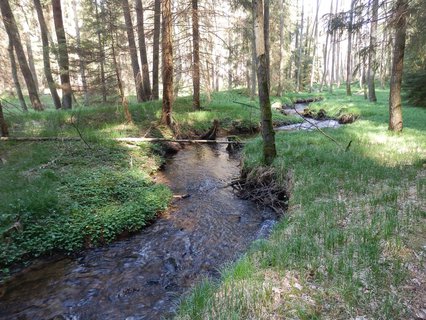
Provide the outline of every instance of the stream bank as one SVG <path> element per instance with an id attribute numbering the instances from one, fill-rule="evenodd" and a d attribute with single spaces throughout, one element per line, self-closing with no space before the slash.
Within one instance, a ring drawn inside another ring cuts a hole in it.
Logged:
<path id="1" fill-rule="evenodd" d="M 267 236 L 277 217 L 272 210 L 258 208 L 251 202 L 237 198 L 229 187 L 225 187 L 228 181 L 239 174 L 239 157 L 226 151 L 224 145 L 188 145 L 168 162 L 163 172 L 158 175 L 157 182 L 167 184 L 175 194 L 190 194 L 188 198 L 175 200 L 171 209 L 151 225 L 132 237 L 115 242 L 108 246 L 86 251 L 76 258 L 66 258 L 24 273 L 2 287 L 3 295 L 0 302 L 0 319 L 156 319 L 172 315 L 180 296 L 203 277 L 219 277 L 219 269 L 226 263 L 233 261 L 241 255 L 255 239 Z"/>

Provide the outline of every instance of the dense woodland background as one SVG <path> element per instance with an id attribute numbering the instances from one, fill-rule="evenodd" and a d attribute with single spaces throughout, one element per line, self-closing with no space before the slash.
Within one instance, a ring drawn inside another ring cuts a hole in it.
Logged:
<path id="1" fill-rule="evenodd" d="M 194 108 L 200 108 L 200 92 L 207 100 L 214 91 L 246 86 L 253 97 L 257 94 L 255 44 L 253 30 L 252 5 L 250 1 L 198 1 L 86 0 L 54 1 L 34 0 L 8 0 L 1 3 L 3 22 L 1 26 L 0 58 L 1 64 L 0 90 L 3 98 L 12 103 L 11 97 L 19 98 L 22 110 L 32 106 L 37 110 L 53 105 L 57 108 L 71 108 L 73 104 L 87 105 L 123 101 L 128 95 L 136 96 L 139 102 L 159 98 L 162 90 L 171 86 L 169 97 L 194 94 Z M 375 102 L 375 84 L 384 87 L 389 83 L 392 70 L 392 60 L 396 31 L 407 27 L 407 43 L 404 73 L 410 97 L 414 103 L 421 104 L 424 97 L 422 86 L 425 81 L 426 60 L 424 35 L 426 4 L 421 0 L 405 1 L 376 0 L 290 1 L 267 0 L 264 4 L 266 45 L 270 67 L 270 89 L 272 94 L 280 95 L 289 91 L 330 91 L 347 83 L 347 93 L 351 94 L 351 84 L 365 91 L 366 98 Z M 407 26 L 399 24 L 401 15 L 409 17 Z M 22 98 L 22 90 L 30 95 L 31 105 Z M 52 99 L 38 100 L 45 95 L 51 95 Z"/>

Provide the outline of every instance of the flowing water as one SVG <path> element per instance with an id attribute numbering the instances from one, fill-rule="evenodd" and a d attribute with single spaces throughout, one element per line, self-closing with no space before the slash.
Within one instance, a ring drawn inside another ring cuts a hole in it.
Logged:
<path id="1" fill-rule="evenodd" d="M 341 126 L 338 121 L 329 119 L 325 120 L 307 119 L 302 117 L 301 114 L 303 113 L 304 109 L 308 107 L 308 103 L 298 103 L 294 105 L 294 109 L 285 109 L 285 114 L 293 115 L 302 118 L 304 121 L 300 123 L 293 124 L 282 126 L 275 128 L 276 131 L 284 131 L 305 130 L 314 130 L 317 128 L 337 128 Z"/>
<path id="2" fill-rule="evenodd" d="M 273 225 L 276 218 L 270 210 L 256 208 L 253 203 L 238 199 L 225 184 L 239 173 L 239 159 L 227 153 L 224 146 L 195 145 L 187 147 L 170 160 L 164 171 L 158 176 L 157 180 L 170 186 L 175 194 L 190 194 L 188 198 L 175 200 L 170 210 L 138 234 L 105 247 L 86 251 L 76 258 L 65 258 L 22 273 L 0 289 L 0 319 L 152 319 L 158 319 L 171 316 L 180 297 L 203 277 L 219 277 L 219 267 L 235 259 L 245 251 L 253 240 L 267 235 Z"/>

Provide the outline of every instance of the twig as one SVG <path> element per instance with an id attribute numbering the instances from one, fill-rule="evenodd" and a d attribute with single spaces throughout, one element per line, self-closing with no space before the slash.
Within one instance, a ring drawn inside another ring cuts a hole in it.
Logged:
<path id="1" fill-rule="evenodd" d="M 245 106 L 255 109 L 259 110 L 260 109 L 255 106 L 252 106 L 252 105 L 236 101 L 233 101 L 233 103 L 239 104 Z"/>

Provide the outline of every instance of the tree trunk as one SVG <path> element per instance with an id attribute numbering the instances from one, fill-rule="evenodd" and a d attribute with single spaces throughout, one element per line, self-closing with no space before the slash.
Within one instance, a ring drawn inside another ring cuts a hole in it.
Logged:
<path id="1" fill-rule="evenodd" d="M 193 49 L 193 106 L 194 110 L 201 110 L 200 103 L 200 42 L 199 23 L 198 4 L 198 0 L 192 0 L 192 27 Z"/>
<path id="2" fill-rule="evenodd" d="M 60 110 L 61 106 L 61 103 L 52 74 L 50 62 L 50 47 L 48 37 L 48 29 L 44 18 L 43 11 L 40 0 L 33 0 L 34 4 L 37 14 L 40 27 L 41 38 L 42 42 L 43 50 L 43 59 L 44 71 L 45 75 L 55 108 Z"/>
<path id="3" fill-rule="evenodd" d="M 300 29 L 300 35 L 298 52 L 297 68 L 296 81 L 296 90 L 300 92 L 301 86 L 301 68 L 302 64 L 303 46 L 303 38 L 304 18 L 304 7 L 303 0 L 302 1 L 302 8 L 301 17 L 300 24 L 301 22 Z"/>
<path id="4" fill-rule="evenodd" d="M 61 4 L 61 0 L 52 0 L 53 17 L 58 44 L 59 61 L 60 75 L 62 90 L 62 109 L 72 109 L 72 90 L 70 81 L 69 68 L 69 63 L 68 52 L 65 33 L 62 14 Z"/>
<path id="5" fill-rule="evenodd" d="M 154 101 L 159 99 L 159 59 L 160 61 L 159 54 L 160 44 L 161 22 L 161 0 L 155 0 L 154 5 L 154 21 L 153 44 L 153 97 Z"/>
<path id="6" fill-rule="evenodd" d="M 2 137 L 8 137 L 9 135 L 7 123 L 5 121 L 3 111 L 3 107 L 0 100 L 0 132 Z"/>
<path id="7" fill-rule="evenodd" d="M 283 58 L 284 52 L 284 0 L 279 0 L 279 54 L 279 58 L 278 56 L 279 61 L 278 63 L 279 67 L 278 74 L 278 82 L 277 95 L 280 96 L 282 95 L 283 88 L 283 84 L 284 62 L 284 56 Z"/>
<path id="8" fill-rule="evenodd" d="M 74 14 L 74 22 L 76 33 L 77 55 L 78 53 L 79 59 L 79 67 L 80 75 L 82 83 L 84 100 L 84 105 L 88 106 L 89 102 L 88 89 L 86 75 L 86 67 L 83 55 L 82 56 L 81 39 L 79 21 L 78 17 L 77 2 L 76 0 L 73 0 L 72 3 Z"/>
<path id="9" fill-rule="evenodd" d="M 28 63 L 33 77 L 37 92 L 39 92 L 39 86 L 38 79 L 37 75 L 34 61 L 34 57 L 31 42 L 31 37 L 30 32 L 26 32 L 26 34 L 24 36 L 26 49 L 27 53 Z"/>
<path id="10" fill-rule="evenodd" d="M 256 71 L 257 67 L 256 50 L 256 46 L 254 30 L 255 30 L 255 22 L 253 21 L 252 35 L 251 40 L 251 91 L 250 96 L 251 94 L 251 98 L 253 101 L 256 95 L 257 84 L 256 77 L 257 79 Z"/>
<path id="11" fill-rule="evenodd" d="M 356 0 L 352 0 L 351 3 L 348 31 L 348 40 L 347 55 L 346 76 L 346 94 L 347 96 L 351 96 L 352 94 L 351 90 L 352 74 L 351 66 L 352 48 L 353 25 L 354 8 Z"/>
<path id="12" fill-rule="evenodd" d="M 3 18 L 3 22 L 5 26 L 6 31 L 14 46 L 20 68 L 25 80 L 32 105 L 35 110 L 39 111 L 43 109 L 32 74 L 27 61 L 23 47 L 21 41 L 18 29 L 8 0 L 0 0 L 0 7 Z"/>
<path id="13" fill-rule="evenodd" d="M 313 90 L 313 86 L 315 75 L 315 68 L 317 52 L 318 40 L 318 25 L 319 5 L 319 1 L 321 0 L 317 0 L 316 6 L 316 10 L 314 26 L 314 35 L 315 33 L 314 39 L 313 54 L 311 71 L 310 86 L 310 92 L 314 91 Z"/>
<path id="14" fill-rule="evenodd" d="M 269 68 L 267 58 L 266 46 L 264 36 L 265 36 L 264 29 L 264 17 L 263 12 L 264 8 L 262 0 L 253 0 L 253 15 L 255 26 L 255 30 L 256 56 L 258 60 L 257 75 L 258 76 L 259 100 L 261 112 L 261 127 L 263 142 L 263 153 L 264 161 L 267 165 L 271 164 L 276 156 L 275 135 L 272 124 L 272 113 L 269 95 L 268 76 L 268 70 Z"/>
<path id="15" fill-rule="evenodd" d="M 162 65 L 163 93 L 162 112 L 161 123 L 170 127 L 172 126 L 172 118 L 173 96 L 173 53 L 172 30 L 172 17 L 171 0 L 163 0 L 162 3 Z"/>
<path id="16" fill-rule="evenodd" d="M 369 50 L 368 63 L 368 96 L 370 102 L 376 102 L 377 100 L 375 90 L 375 82 L 376 60 L 376 54 L 377 36 L 378 12 L 379 0 L 373 0 L 372 7 L 371 23 L 370 36 Z"/>
<path id="17" fill-rule="evenodd" d="M 131 61 L 132 69 L 134 78 L 135 86 L 136 93 L 138 102 L 146 101 L 149 99 L 145 95 L 143 88 L 142 80 L 139 65 L 136 46 L 133 28 L 128 0 L 122 0 L 122 7 L 124 15 L 125 22 L 128 41 Z"/>
<path id="18" fill-rule="evenodd" d="M 401 132 L 403 128 L 402 109 L 401 100 L 401 89 L 403 69 L 403 64 L 405 48 L 407 24 L 406 26 L 408 7 L 408 0 L 397 0 L 394 19 L 396 31 L 395 34 L 395 38 L 393 54 L 392 71 L 390 85 L 389 108 L 389 130 L 399 132 Z"/>
<path id="19" fill-rule="evenodd" d="M 24 112 L 28 111 L 28 109 L 23 95 L 21 86 L 19 80 L 17 67 L 15 57 L 13 44 L 11 38 L 9 38 L 9 43 L 8 50 L 11 66 L 12 76 L 16 91 L 17 94 L 22 108 Z"/>
<path id="20" fill-rule="evenodd" d="M 111 48 L 113 61 L 114 69 L 115 73 L 120 96 L 123 109 L 123 112 L 125 116 L 127 124 L 128 123 L 133 123 L 132 115 L 131 114 L 129 110 L 128 104 L 128 100 L 125 94 L 120 74 L 120 71 L 117 59 L 115 48 L 114 34 L 111 32 Z M 112 27 L 110 27 L 110 32 L 111 30 L 112 32 Z"/>
<path id="21" fill-rule="evenodd" d="M 137 21 L 138 39 L 139 45 L 139 49 L 141 61 L 142 73 L 142 81 L 143 85 L 144 95 L 148 100 L 152 100 L 152 94 L 150 80 L 146 46 L 144 24 L 144 9 L 141 0 L 135 0 L 135 4 Z"/>
<path id="22" fill-rule="evenodd" d="M 97 1 L 94 1 L 95 6 L 96 28 L 97 38 L 99 49 L 100 57 L 99 57 L 101 85 L 102 100 L 103 104 L 107 102 L 107 90 L 106 85 L 105 66 L 105 56 L 104 41 L 103 43 L 102 38 L 101 25 L 103 24 L 100 17 L 98 4 Z M 101 2 L 101 12 L 103 12 L 103 7 Z"/>
<path id="23" fill-rule="evenodd" d="M 268 86 L 270 89 L 270 38 L 269 33 L 270 35 L 270 0 L 264 0 L 264 14 L 263 12 L 264 18 L 263 16 L 264 22 L 264 36 L 266 55 L 266 62 L 268 66 L 267 72 L 267 76 Z"/>

